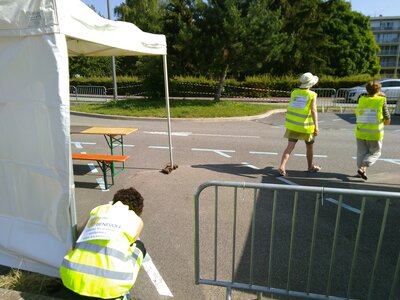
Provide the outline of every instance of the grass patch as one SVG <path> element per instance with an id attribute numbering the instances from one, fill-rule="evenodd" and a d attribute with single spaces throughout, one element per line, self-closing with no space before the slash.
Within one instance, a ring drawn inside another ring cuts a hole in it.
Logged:
<path id="1" fill-rule="evenodd" d="M 35 294 L 40 295 L 45 295 L 50 296 L 55 290 L 59 289 L 62 285 L 61 281 L 57 278 L 50 277 L 43 275 L 35 273 L 24 271 L 17 269 L 12 269 L 4 275 L 0 275 L 0 288 L 9 290 L 13 290 Z"/>
<path id="2" fill-rule="evenodd" d="M 281 108 L 287 106 L 282 106 L 226 101 L 221 101 L 217 102 L 208 100 L 170 100 L 170 113 L 172 118 L 207 118 L 230 117 L 249 116 L 261 114 L 273 109 Z M 166 113 L 165 102 L 160 100 L 136 99 L 128 99 L 101 103 L 90 103 L 77 104 L 70 107 L 72 111 L 101 114 L 130 116 L 135 117 L 155 117 L 166 118 Z"/>

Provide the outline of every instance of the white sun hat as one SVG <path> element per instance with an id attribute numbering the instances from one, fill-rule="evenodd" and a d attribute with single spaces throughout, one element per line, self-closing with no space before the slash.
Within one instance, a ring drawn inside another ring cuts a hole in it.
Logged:
<path id="1" fill-rule="evenodd" d="M 300 77 L 300 84 L 301 82 L 300 88 L 310 88 L 316 84 L 318 82 L 319 78 L 311 73 L 309 72 L 305 73 Z"/>

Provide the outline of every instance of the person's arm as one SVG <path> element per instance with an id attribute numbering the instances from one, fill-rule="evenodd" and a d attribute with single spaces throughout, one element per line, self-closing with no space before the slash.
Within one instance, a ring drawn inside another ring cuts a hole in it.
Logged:
<path id="1" fill-rule="evenodd" d="M 316 95 L 311 101 L 311 113 L 313 121 L 315 125 L 314 136 L 318 135 L 319 131 L 318 122 L 318 117 L 316 101 Z"/>
<path id="2" fill-rule="evenodd" d="M 134 237 L 134 241 L 136 241 L 140 235 L 141 231 L 143 230 L 144 224 L 142 219 L 138 217 L 140 220 L 140 221 L 136 229 L 135 235 Z"/>
<path id="3" fill-rule="evenodd" d="M 384 125 L 390 125 L 391 118 L 390 113 L 388 109 L 386 100 L 385 99 L 383 106 L 383 112 L 382 110 L 384 121 Z"/>

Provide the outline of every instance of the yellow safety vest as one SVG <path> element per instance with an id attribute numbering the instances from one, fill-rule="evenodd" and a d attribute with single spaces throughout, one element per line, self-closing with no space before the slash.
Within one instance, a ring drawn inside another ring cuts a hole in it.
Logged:
<path id="1" fill-rule="evenodd" d="M 381 96 L 363 96 L 360 97 L 356 111 L 357 123 L 355 130 L 356 137 L 357 139 L 377 141 L 382 140 L 384 135 L 384 130 L 383 107 L 386 98 Z"/>
<path id="2" fill-rule="evenodd" d="M 287 129 L 297 132 L 306 133 L 313 133 L 315 130 L 315 125 L 312 116 L 310 107 L 311 105 L 311 100 L 317 96 L 316 93 L 307 89 L 295 89 L 291 94 L 291 98 L 287 109 L 285 125 Z"/>
<path id="3" fill-rule="evenodd" d="M 125 295 L 132 287 L 136 280 L 143 258 L 143 253 L 135 245 L 131 246 L 134 240 L 140 218 L 124 204 L 118 202 L 113 205 L 109 204 L 99 206 L 93 209 L 90 214 L 90 218 L 76 245 L 75 249 L 70 252 L 64 257 L 60 270 L 60 274 L 63 284 L 68 288 L 78 294 L 85 296 L 107 299 L 119 297 Z M 113 239 L 91 239 L 91 237 L 95 238 L 97 233 L 99 236 L 106 235 L 110 235 Z M 109 233 L 107 233 L 107 228 L 110 228 Z"/>

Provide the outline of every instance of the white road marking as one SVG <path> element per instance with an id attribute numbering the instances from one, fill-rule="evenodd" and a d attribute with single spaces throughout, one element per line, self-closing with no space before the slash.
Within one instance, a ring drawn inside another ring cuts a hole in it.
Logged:
<path id="1" fill-rule="evenodd" d="M 251 136 L 235 135 L 229 135 L 213 134 L 191 134 L 194 136 L 202 136 L 219 137 L 225 137 L 242 138 L 257 138 L 257 139 L 261 137 L 259 136 Z"/>
<path id="2" fill-rule="evenodd" d="M 360 214 L 361 211 L 360 210 L 346 204 L 342 202 L 342 207 L 349 210 L 350 211 L 356 213 L 356 214 Z M 332 198 L 328 198 L 324 199 L 326 200 L 337 205 L 339 202 L 336 200 Z"/>
<path id="3" fill-rule="evenodd" d="M 333 119 L 332 121 L 334 122 L 339 121 L 344 119 L 339 119 L 341 118 L 337 119 Z"/>
<path id="4" fill-rule="evenodd" d="M 95 165 L 93 164 L 95 163 L 88 163 L 89 169 L 90 167 L 90 172 L 93 173 L 98 173 L 98 171 Z"/>
<path id="5" fill-rule="evenodd" d="M 147 273 L 150 279 L 153 283 L 157 290 L 159 294 L 163 296 L 174 297 L 160 274 L 154 264 L 151 258 L 149 253 L 147 252 L 142 264 L 143 267 Z"/>
<path id="6" fill-rule="evenodd" d="M 169 149 L 169 147 L 167 146 L 148 146 L 148 148 L 153 149 Z M 174 149 L 173 146 L 172 149 Z"/>
<path id="7" fill-rule="evenodd" d="M 400 165 L 400 159 L 393 159 L 379 158 L 378 160 L 384 161 L 390 163 Z M 358 158 L 355 157 L 351 157 L 355 160 Z"/>
<path id="8" fill-rule="evenodd" d="M 277 179 L 290 185 L 297 185 L 297 184 L 283 177 L 277 177 Z"/>
<path id="9" fill-rule="evenodd" d="M 360 214 L 360 210 L 357 209 L 353 207 L 342 202 L 342 206 L 343 208 L 355 213 Z M 297 185 L 297 184 L 283 177 L 277 177 L 277 179 L 290 185 Z M 326 198 L 321 200 L 326 200 L 329 202 L 333 203 L 337 205 L 340 202 L 332 198 Z"/>
<path id="10" fill-rule="evenodd" d="M 109 191 L 109 189 L 106 189 L 105 186 L 104 179 L 100 177 L 98 178 L 96 178 L 96 180 L 100 187 L 103 192 Z"/>
<path id="11" fill-rule="evenodd" d="M 243 138 L 260 138 L 260 136 L 253 136 L 237 135 L 233 135 L 213 134 L 206 134 L 187 132 L 172 132 L 171 135 L 176 136 L 181 136 L 185 137 L 190 136 L 201 136 L 220 137 L 224 137 Z M 169 133 L 167 132 L 155 132 L 145 131 L 142 133 L 157 135 L 166 135 Z"/>
<path id="12" fill-rule="evenodd" d="M 200 151 L 213 152 L 220 155 L 225 157 L 229 158 L 232 157 L 224 152 L 232 153 L 235 153 L 235 150 L 226 150 L 210 149 L 193 148 L 190 150 L 195 151 Z"/>
<path id="13" fill-rule="evenodd" d="M 135 145 L 125 144 L 124 143 L 124 147 L 135 147 Z M 113 144 L 113 147 L 121 147 L 121 144 L 119 143 L 115 143 L 117 144 Z"/>
<path id="14" fill-rule="evenodd" d="M 315 155 L 314 153 L 313 157 L 325 158 L 329 157 L 326 155 Z M 302 157 L 306 157 L 306 154 L 294 154 L 294 156 Z"/>
<path id="15" fill-rule="evenodd" d="M 77 149 L 81 149 L 84 147 L 81 145 L 94 145 L 97 143 L 85 142 L 74 142 L 72 141 L 69 143 L 74 144 L 74 145 Z"/>
<path id="16" fill-rule="evenodd" d="M 271 126 L 271 128 L 273 128 L 280 129 L 286 127 L 283 125 L 274 125 L 276 126 Z"/>
<path id="17" fill-rule="evenodd" d="M 248 167 L 256 170 L 260 170 L 260 168 L 250 164 L 246 162 L 242 162 L 242 165 L 244 165 Z"/>
<path id="18" fill-rule="evenodd" d="M 174 136 L 188 136 L 192 134 L 191 132 L 171 132 L 171 135 Z M 157 135 L 168 135 L 168 132 L 155 132 L 143 131 L 143 133 Z"/>
<path id="19" fill-rule="evenodd" d="M 272 152 L 261 152 L 253 151 L 249 151 L 250 154 L 254 154 L 269 155 L 278 155 L 278 153 Z"/>

